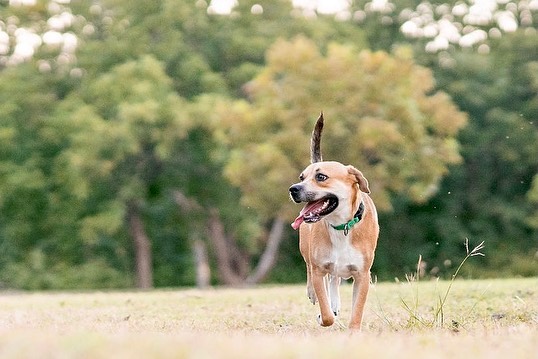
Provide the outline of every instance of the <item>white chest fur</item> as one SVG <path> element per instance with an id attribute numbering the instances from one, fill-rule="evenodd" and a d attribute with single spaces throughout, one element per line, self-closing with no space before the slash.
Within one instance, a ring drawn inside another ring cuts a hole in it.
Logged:
<path id="1" fill-rule="evenodd" d="M 347 279 L 363 271 L 364 267 L 364 258 L 361 252 L 354 248 L 351 243 L 351 236 L 349 235 L 345 236 L 342 231 L 329 230 L 332 245 L 332 249 L 330 253 L 330 257 L 325 259 L 323 267 L 327 270 L 327 272 L 333 275 Z"/>

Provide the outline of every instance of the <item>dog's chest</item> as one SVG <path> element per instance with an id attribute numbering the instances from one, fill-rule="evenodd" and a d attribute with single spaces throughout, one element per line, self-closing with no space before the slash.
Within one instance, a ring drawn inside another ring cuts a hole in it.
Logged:
<path id="1" fill-rule="evenodd" d="M 325 259 L 324 267 L 330 274 L 344 278 L 349 278 L 363 271 L 364 263 L 364 257 L 362 253 L 352 246 L 350 236 L 344 236 L 342 231 L 331 234 L 332 251 L 331 249 L 329 257 Z"/>

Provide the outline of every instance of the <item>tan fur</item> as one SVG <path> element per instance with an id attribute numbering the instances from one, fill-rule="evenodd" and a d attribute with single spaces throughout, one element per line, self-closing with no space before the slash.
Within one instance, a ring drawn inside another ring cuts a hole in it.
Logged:
<path id="1" fill-rule="evenodd" d="M 329 161 L 312 163 L 301 174 L 302 181 L 290 188 L 290 194 L 294 186 L 300 189 L 309 196 L 304 202 L 316 200 L 331 194 L 337 197 L 339 202 L 338 207 L 316 223 L 301 223 L 299 230 L 300 241 L 299 243 L 300 251 L 306 263 L 307 273 L 307 293 L 312 303 L 318 302 L 321 314 L 319 323 L 323 326 L 329 326 L 333 324 L 340 307 L 340 301 L 338 289 L 341 279 L 354 278 L 353 291 L 352 312 L 349 327 L 360 330 L 364 308 L 370 284 L 370 269 L 372 265 L 379 232 L 376 208 L 368 193 L 370 192 L 368 182 L 362 173 L 352 166 L 346 166 L 338 162 Z M 352 219 L 362 201 L 364 205 L 364 213 L 362 218 L 345 236 L 344 231 L 334 229 L 330 225 L 339 225 Z M 315 177 L 319 173 L 326 175 L 328 179 L 321 181 Z"/>

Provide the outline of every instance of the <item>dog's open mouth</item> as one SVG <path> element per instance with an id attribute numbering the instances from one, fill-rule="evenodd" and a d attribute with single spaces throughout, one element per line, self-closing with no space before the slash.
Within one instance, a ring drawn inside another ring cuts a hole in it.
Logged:
<path id="1" fill-rule="evenodd" d="M 310 223 L 314 223 L 322 219 L 322 217 L 328 215 L 336 209 L 338 205 L 338 198 L 332 194 L 315 201 L 308 202 L 305 206 L 301 211 L 299 215 L 292 224 L 292 226 L 296 231 L 303 222 Z"/>

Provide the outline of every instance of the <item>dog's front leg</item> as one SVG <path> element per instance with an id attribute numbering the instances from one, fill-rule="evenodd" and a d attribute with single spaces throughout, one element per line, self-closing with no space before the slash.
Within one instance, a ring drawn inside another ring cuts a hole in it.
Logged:
<path id="1" fill-rule="evenodd" d="M 364 308 L 368 293 L 369 289 L 370 275 L 369 271 L 364 273 L 360 273 L 354 277 L 353 292 L 352 310 L 351 319 L 349 325 L 350 329 L 360 330 L 361 326 Z"/>
<path id="2" fill-rule="evenodd" d="M 318 302 L 320 310 L 320 326 L 330 326 L 334 323 L 335 319 L 334 315 L 332 311 L 327 293 L 327 289 L 325 283 L 324 278 L 326 274 L 318 268 L 314 267 L 311 272 L 312 278 L 311 278 L 314 289 Z"/>

